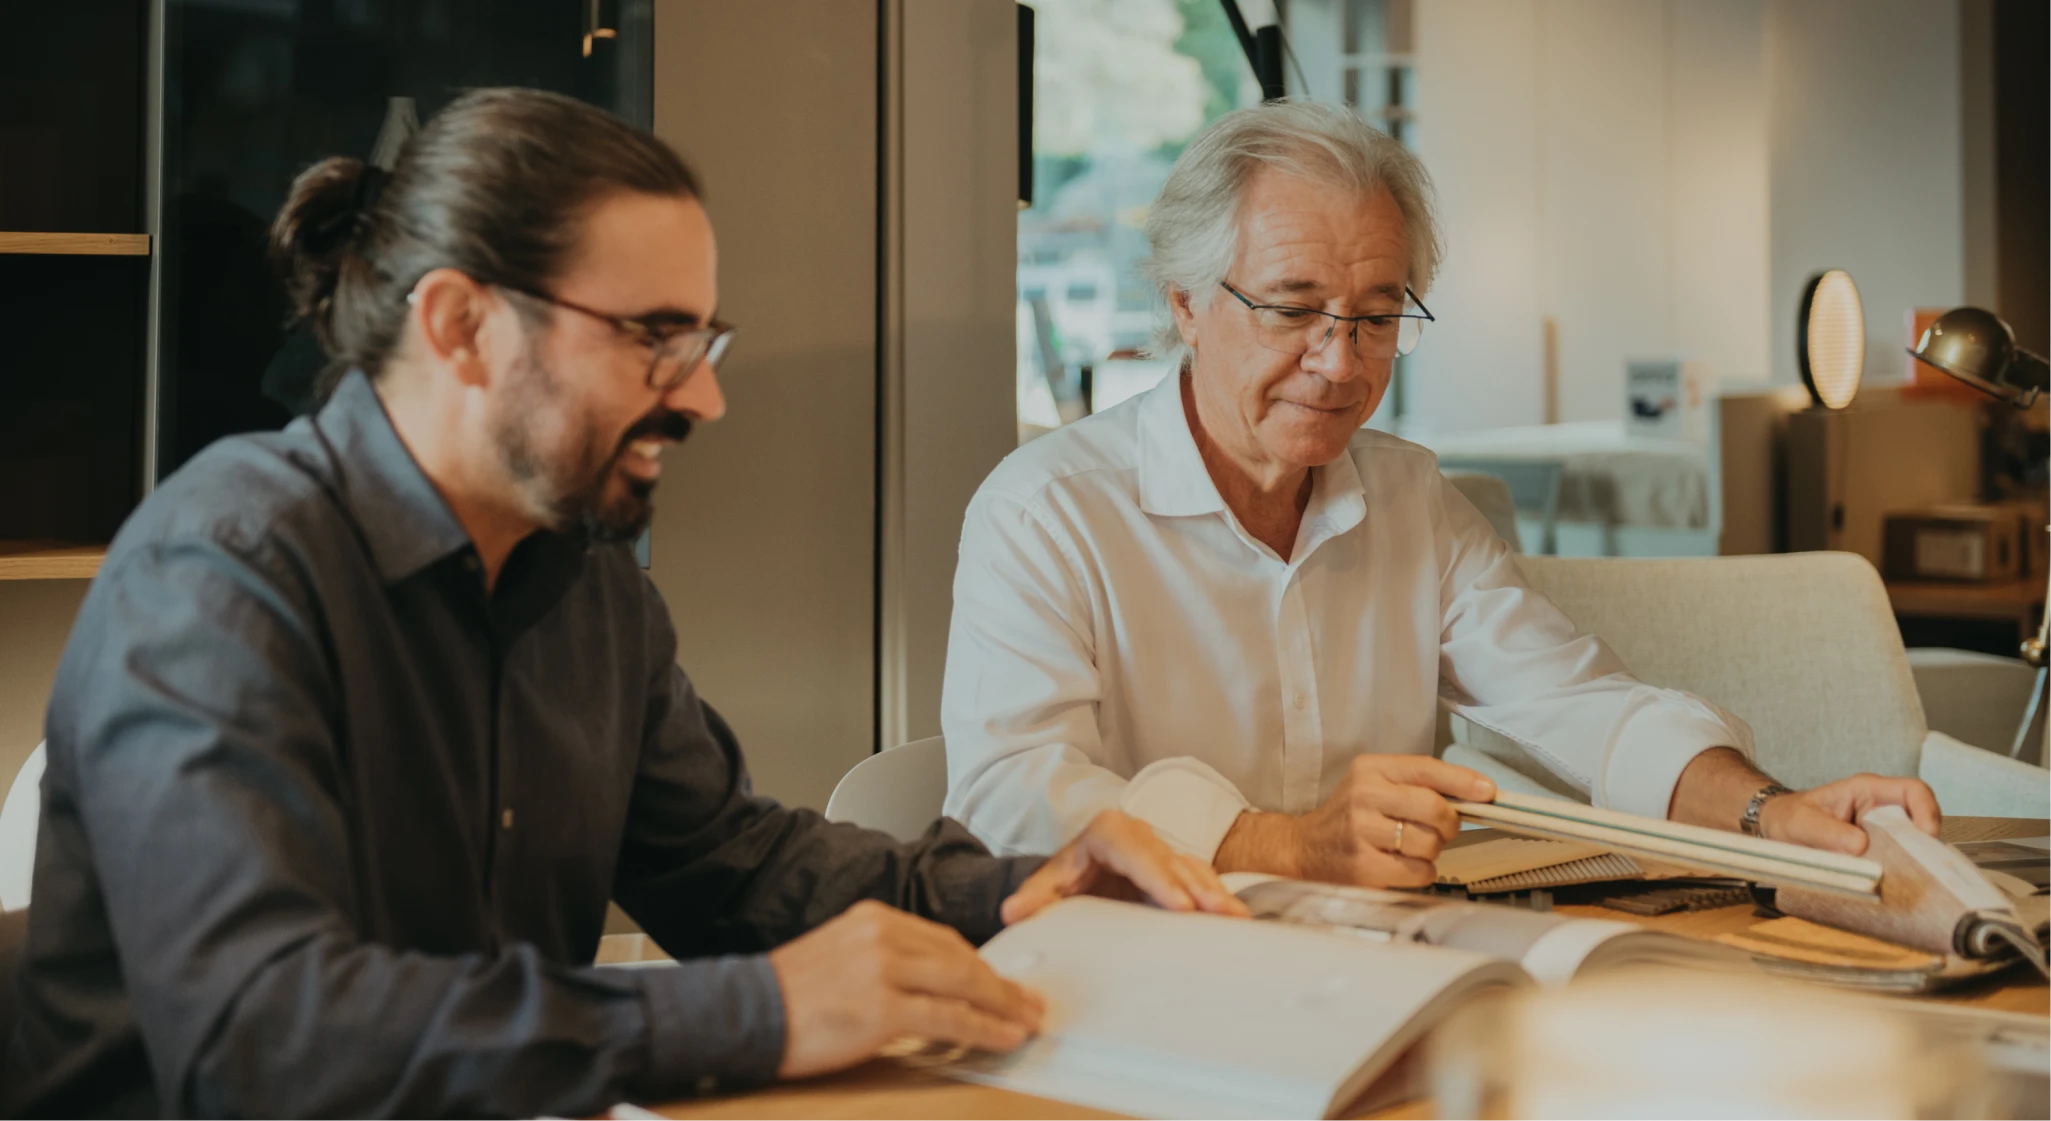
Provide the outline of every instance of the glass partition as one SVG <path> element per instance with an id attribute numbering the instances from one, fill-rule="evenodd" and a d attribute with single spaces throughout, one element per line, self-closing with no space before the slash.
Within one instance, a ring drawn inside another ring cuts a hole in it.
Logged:
<path id="1" fill-rule="evenodd" d="M 168 473 L 212 440 L 231 433 L 280 427 L 303 407 L 323 359 L 307 332 L 288 332 L 286 298 L 265 257 L 266 230 L 295 175 L 317 159 L 338 154 L 370 159 L 383 138 L 402 138 L 408 120 L 425 120 L 466 88 L 511 84 L 563 92 L 600 104 L 645 127 L 652 123 L 652 0 L 165 0 L 159 384 L 159 474 Z"/>

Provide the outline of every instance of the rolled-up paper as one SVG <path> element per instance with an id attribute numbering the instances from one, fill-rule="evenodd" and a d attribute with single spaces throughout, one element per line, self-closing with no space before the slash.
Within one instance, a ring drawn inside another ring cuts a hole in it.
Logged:
<path id="1" fill-rule="evenodd" d="M 1935 953 L 1969 955 L 1969 948 L 1960 944 L 1960 929 L 1982 921 L 2017 921 L 2012 902 L 1957 850 L 1917 828 L 1900 807 L 1888 806 L 1867 813 L 1859 822 L 1869 836 L 1868 857 L 1879 862 L 1884 870 L 1877 899 L 1860 900 L 1798 887 L 1780 887 L 1774 905 L 1784 913 Z"/>

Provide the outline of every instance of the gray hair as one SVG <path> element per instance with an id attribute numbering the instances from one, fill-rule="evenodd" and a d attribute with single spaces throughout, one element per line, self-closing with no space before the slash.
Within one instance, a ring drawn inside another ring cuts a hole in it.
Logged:
<path id="1" fill-rule="evenodd" d="M 1200 134 L 1178 158 L 1161 192 L 1149 210 L 1144 228 L 1151 250 L 1139 268 L 1168 302 L 1178 291 L 1194 297 L 1214 291 L 1231 265 L 1236 249 L 1242 197 L 1257 170 L 1271 168 L 1362 195 L 1386 188 L 1403 216 L 1410 245 L 1409 286 L 1419 293 L 1428 292 L 1442 255 L 1429 175 L 1415 155 L 1346 108 L 1307 101 L 1283 100 L 1229 112 Z M 1170 313 L 1157 330 L 1151 353 L 1180 360 L 1185 349 Z"/>

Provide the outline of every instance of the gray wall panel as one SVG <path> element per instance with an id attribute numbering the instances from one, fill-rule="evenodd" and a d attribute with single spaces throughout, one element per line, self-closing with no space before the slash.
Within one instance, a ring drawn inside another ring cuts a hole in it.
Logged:
<path id="1" fill-rule="evenodd" d="M 655 130 L 688 158 L 704 177 L 720 252 L 721 314 L 741 327 L 723 380 L 729 403 L 728 418 L 702 427 L 668 458 L 653 532 L 652 575 L 671 607 L 680 637 L 680 660 L 707 699 L 733 724 L 748 754 L 758 790 L 793 804 L 822 807 L 839 776 L 872 751 L 874 739 L 874 618 L 877 8 L 859 0 L 660 0 L 656 10 Z"/>

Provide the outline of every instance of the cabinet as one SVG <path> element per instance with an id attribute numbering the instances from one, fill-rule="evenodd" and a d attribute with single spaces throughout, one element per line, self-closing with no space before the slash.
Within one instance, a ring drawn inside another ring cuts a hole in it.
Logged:
<path id="1" fill-rule="evenodd" d="M 72 0 L 64 4 L 11 6 L 0 41 L 0 578 L 92 575 L 98 551 L 139 499 L 143 484 L 141 461 L 149 275 L 153 246 L 146 226 L 144 147 L 147 4 L 144 0 Z"/>
<path id="2" fill-rule="evenodd" d="M 287 325 L 287 298 L 267 259 L 267 230 L 296 173 L 329 154 L 369 157 L 390 121 L 427 118 L 466 88 L 508 84 L 553 90 L 593 101 L 646 128 L 652 123 L 653 0 L 312 0 L 230 3 L 213 0 L 70 0 L 9 6 L 0 26 L 0 579 L 92 576 L 105 544 L 154 483 L 221 436 L 285 425 L 318 369 L 319 351 Z"/>

